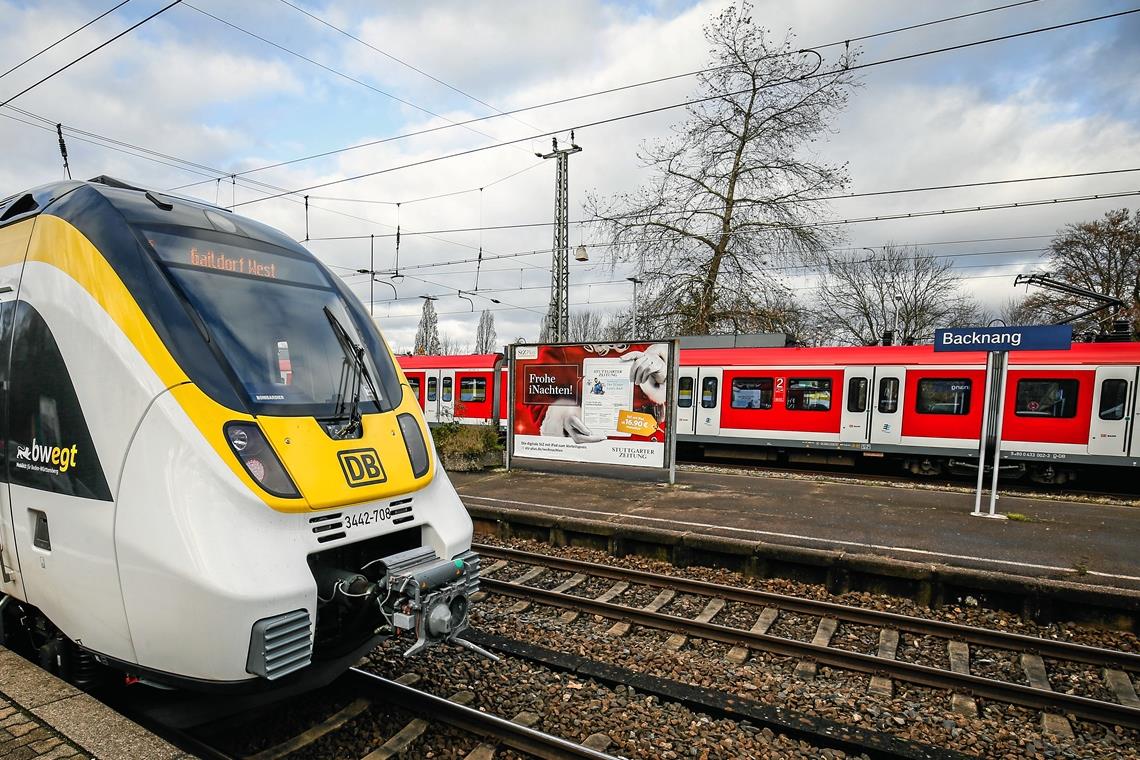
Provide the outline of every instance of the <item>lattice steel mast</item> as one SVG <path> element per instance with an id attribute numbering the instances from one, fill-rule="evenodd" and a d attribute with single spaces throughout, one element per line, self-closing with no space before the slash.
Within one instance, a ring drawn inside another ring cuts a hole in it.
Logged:
<path id="1" fill-rule="evenodd" d="M 569 333 L 569 213 L 568 164 L 569 156 L 582 150 L 574 141 L 574 134 L 570 133 L 570 147 L 559 148 L 557 138 L 552 138 L 553 150 L 549 153 L 535 155 L 544 159 L 557 158 L 555 186 L 555 215 L 550 307 L 547 315 L 549 338 L 554 342 L 566 341 Z"/>

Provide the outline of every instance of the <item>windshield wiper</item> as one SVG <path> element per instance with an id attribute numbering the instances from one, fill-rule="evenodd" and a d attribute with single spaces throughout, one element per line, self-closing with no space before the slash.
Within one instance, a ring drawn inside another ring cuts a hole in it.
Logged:
<path id="1" fill-rule="evenodd" d="M 346 438 L 355 436 L 361 427 L 360 401 L 363 383 L 367 383 L 374 402 L 378 405 L 380 398 L 369 372 L 364 357 L 365 348 L 355 343 L 347 331 L 327 306 L 323 310 L 345 356 L 345 364 L 341 373 L 334 416 L 337 420 L 347 418 L 343 427 L 331 432 L 336 438 Z M 346 399 L 348 403 L 347 416 L 345 413 Z M 351 369 L 351 375 L 346 373 Z"/>

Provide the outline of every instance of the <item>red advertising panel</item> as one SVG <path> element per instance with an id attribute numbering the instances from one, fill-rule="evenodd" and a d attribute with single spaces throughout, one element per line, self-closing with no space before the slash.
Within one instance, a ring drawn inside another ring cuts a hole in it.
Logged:
<path id="1" fill-rule="evenodd" d="M 667 446 L 673 442 L 667 433 L 673 376 L 675 345 L 667 342 L 519 345 L 513 347 L 510 409 L 511 457 L 664 468 L 671 464 Z"/>

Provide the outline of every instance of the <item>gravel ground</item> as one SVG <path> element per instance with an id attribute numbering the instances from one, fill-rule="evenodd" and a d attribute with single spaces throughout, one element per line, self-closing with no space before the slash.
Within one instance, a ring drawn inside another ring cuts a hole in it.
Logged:
<path id="1" fill-rule="evenodd" d="M 744 722 L 718 720 L 671 702 L 663 702 L 622 686 L 613 688 L 571 675 L 558 673 L 509 656 L 495 663 L 472 654 L 451 649 L 434 649 L 412 660 L 403 660 L 395 649 L 381 648 L 369 657 L 366 668 L 391 678 L 409 670 L 421 673 L 432 692 L 442 694 L 468 688 L 477 695 L 474 707 L 510 718 L 524 709 L 543 716 L 535 728 L 581 742 L 595 732 L 605 733 L 613 741 L 606 752 L 630 758 L 694 758 L 709 760 L 745 758 L 795 758 L 844 757 L 841 753 L 823 754 L 819 749 Z M 409 757 L 455 757 L 463 755 L 442 748 L 436 756 L 411 753 Z M 514 753 L 500 753 L 498 757 L 511 757 Z"/>
<path id="2" fill-rule="evenodd" d="M 1104 701 L 1117 702 L 1116 698 L 1105 682 L 1100 670 L 1095 666 L 1078 663 L 1066 662 L 1045 658 L 1044 662 L 1051 687 L 1055 691 L 1083 696 Z"/>
<path id="3" fill-rule="evenodd" d="M 633 556 L 615 557 L 600 551 L 576 547 L 554 548 L 547 544 L 530 540 L 504 542 L 492 536 L 479 535 L 477 541 L 492 545 L 502 545 L 529 551 L 550 553 L 562 557 L 609 564 L 634 569 L 812 599 L 817 599 L 918 617 L 941 620 L 1058 640 L 1062 640 L 1131 652 L 1140 652 L 1140 637 L 1130 632 L 1104 630 L 1061 623 L 1042 625 L 1022 619 L 1014 613 L 984 608 L 984 600 L 962 599 L 933 610 L 905 598 L 856 591 L 831 596 L 823 586 L 778 578 L 768 579 L 751 578 L 728 570 L 694 566 L 680 569 L 668 563 Z M 521 565 L 515 564 L 501 571 L 504 575 L 511 572 L 516 576 L 521 574 Z M 632 586 L 620 600 L 624 605 L 638 586 Z M 746 606 L 758 616 L 760 608 Z M 649 599 L 656 595 L 656 590 L 649 589 Z M 722 620 L 727 613 L 723 611 L 717 619 Z"/>
<path id="4" fill-rule="evenodd" d="M 1061 757 L 1080 758 L 1139 757 L 1140 733 L 1074 721 L 1075 739 L 1065 740 L 1041 734 L 1039 712 L 1001 704 L 980 702 L 981 714 L 972 719 L 949 712 L 949 693 L 897 683 L 890 699 L 867 694 L 867 676 L 821 667 L 815 680 L 801 682 L 792 676 L 796 660 L 755 652 L 744 665 L 735 666 L 724 658 L 727 647 L 697 640 L 675 653 L 662 648 L 668 633 L 635 627 L 628 636 L 613 639 L 604 635 L 611 622 L 586 614 L 568 626 L 534 608 L 519 616 L 507 616 L 507 606 L 488 599 L 473 612 L 474 624 L 481 629 L 616 664 L 635 670 L 734 693 L 773 705 L 811 713 L 864 728 L 893 732 L 903 737 L 988 758 Z M 820 587 L 783 580 L 755 581 L 728 571 L 703 568 L 678 569 L 664 563 L 632 557 L 618 559 L 587 549 L 555 549 L 532 542 L 511 542 L 513 547 L 646 570 L 833 601 L 1097 645 L 1137 651 L 1136 637 L 1126 633 L 1098 631 L 1066 626 L 1035 626 L 1007 613 L 966 605 L 927 610 L 903 599 L 854 592 L 832 598 Z M 1022 683 L 1026 680 L 1015 654 L 972 647 L 972 672 Z M 899 647 L 900 658 L 948 668 L 946 641 L 902 635 Z M 770 633 L 810 640 L 819 619 L 782 613 Z M 865 626 L 840 626 L 835 641 L 866 652 L 877 649 L 877 630 L 872 636 Z M 716 618 L 717 623 L 751 627 L 760 608 L 731 602 Z"/>
<path id="5" fill-rule="evenodd" d="M 875 627 L 851 623 L 840 622 L 837 630 L 831 641 L 831 646 L 837 648 L 868 654 L 878 654 L 879 629 Z"/>
<path id="6" fill-rule="evenodd" d="M 927 636 L 918 636 L 906 633 L 901 633 L 896 655 L 897 660 L 919 664 L 923 664 L 944 669 L 950 668 L 947 640 L 942 638 Z"/>

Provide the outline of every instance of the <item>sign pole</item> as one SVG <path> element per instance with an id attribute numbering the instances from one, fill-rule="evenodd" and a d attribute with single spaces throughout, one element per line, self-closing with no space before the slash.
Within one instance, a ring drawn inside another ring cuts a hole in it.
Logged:
<path id="1" fill-rule="evenodd" d="M 507 354 L 508 359 L 507 378 L 508 387 L 506 419 L 507 423 L 505 443 L 505 469 L 509 472 L 511 468 L 515 422 L 514 385 L 515 381 L 516 345 L 510 344 Z"/>
<path id="2" fill-rule="evenodd" d="M 670 348 L 671 361 L 668 370 L 668 376 L 669 382 L 666 403 L 666 456 L 668 460 L 668 483 L 674 486 L 676 479 L 677 418 L 678 414 L 677 399 L 679 376 L 679 340 L 673 339 Z"/>
<path id="3" fill-rule="evenodd" d="M 986 456 L 988 433 L 988 427 L 993 388 L 994 352 L 987 352 L 986 369 L 984 387 L 984 402 L 981 426 L 980 442 L 978 458 L 978 469 L 974 510 L 971 514 L 975 516 L 982 516 L 981 505 L 984 483 L 984 468 Z"/>
<path id="4" fill-rule="evenodd" d="M 1006 519 L 1005 515 L 995 514 L 996 504 L 998 496 L 998 483 L 1000 471 L 1000 459 L 1003 423 L 1008 371 L 1008 352 L 998 352 L 997 360 L 1001 365 L 1000 395 L 997 411 L 998 416 L 995 422 L 995 443 L 993 459 L 993 473 L 990 492 L 989 514 L 987 516 L 991 518 Z"/>

